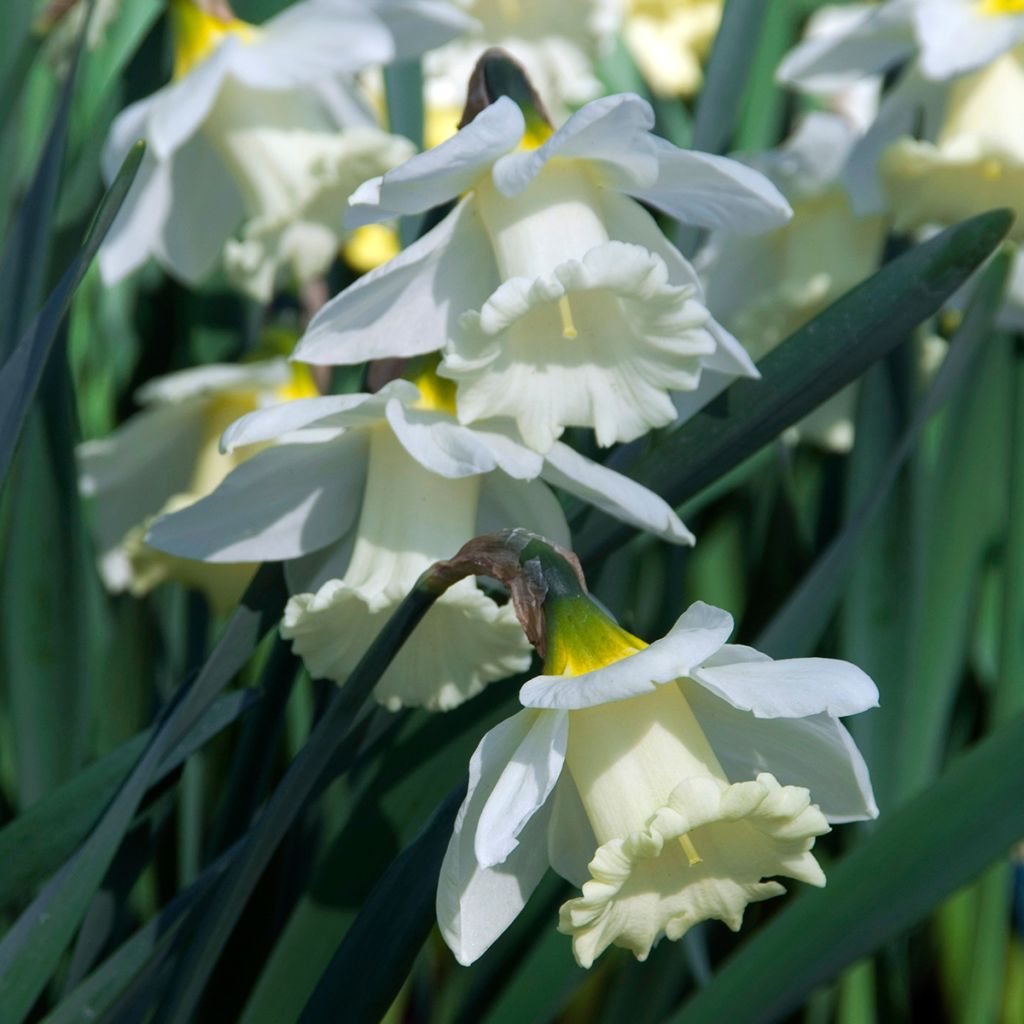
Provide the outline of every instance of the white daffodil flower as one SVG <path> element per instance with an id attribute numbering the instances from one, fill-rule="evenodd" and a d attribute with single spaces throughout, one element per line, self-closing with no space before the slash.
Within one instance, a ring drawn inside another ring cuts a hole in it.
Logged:
<path id="1" fill-rule="evenodd" d="M 696 262 L 705 284 L 708 306 L 714 316 L 744 342 L 753 359 L 759 360 L 837 298 L 871 274 L 878 267 L 886 225 L 882 215 L 856 217 L 839 176 L 858 133 L 839 114 L 811 113 L 801 123 L 796 133 L 781 148 L 749 158 L 752 165 L 772 180 L 792 205 L 795 215 L 785 226 L 751 239 L 713 231 Z M 855 389 L 851 386 L 831 399 L 795 427 L 795 434 L 837 451 L 848 451 L 852 444 Z"/>
<path id="2" fill-rule="evenodd" d="M 622 0 L 625 18 L 623 37 L 644 78 L 654 92 L 662 95 L 691 97 L 700 89 L 703 81 L 703 63 L 709 53 L 721 19 L 723 0 Z"/>
<path id="3" fill-rule="evenodd" d="M 364 178 L 400 163 L 414 152 L 409 141 L 382 131 L 354 86 L 354 74 L 367 66 L 408 57 L 447 40 L 468 24 L 463 15 L 439 0 L 306 0 L 291 6 L 262 26 L 236 20 L 221 0 L 171 0 L 175 44 L 175 80 L 122 112 L 113 124 L 103 155 L 104 174 L 110 179 L 136 139 L 149 144 L 137 179 L 100 253 L 100 267 L 107 283 L 121 279 L 152 257 L 185 283 L 198 284 L 221 265 L 235 285 L 264 301 L 283 278 L 302 284 L 325 271 L 338 249 L 346 198 Z"/>
<path id="4" fill-rule="evenodd" d="M 583 891 L 560 910 L 559 930 L 571 936 L 576 960 L 586 968 L 611 944 L 624 946 L 643 961 L 661 935 L 676 940 L 698 921 L 718 918 L 737 931 L 747 904 L 784 893 L 777 875 L 821 886 L 826 880 L 810 849 L 828 825 L 877 815 L 866 766 L 839 718 L 876 705 L 877 689 L 860 670 L 844 662 L 817 658 L 774 661 L 752 649 L 725 643 L 734 625 L 729 614 L 700 602 L 692 606 L 665 637 L 648 646 L 609 621 L 587 597 L 579 594 L 548 602 L 546 673 L 523 685 L 523 710 L 485 734 L 470 762 L 469 785 L 441 871 L 436 908 L 442 934 L 461 964 L 473 963 L 519 914 L 548 865 Z"/>
<path id="5" fill-rule="evenodd" d="M 785 58 L 778 70 L 779 80 L 811 92 L 832 93 L 862 79 L 905 65 L 896 82 L 883 99 L 875 123 L 850 158 L 846 176 L 859 212 L 877 211 L 891 205 L 900 229 L 955 221 L 1000 204 L 1024 210 L 1020 195 L 1024 141 L 1016 114 L 1024 94 L 1021 48 L 1024 44 L 1024 4 L 1017 0 L 891 0 L 880 5 L 851 5 L 844 31 L 804 41 Z"/>
<path id="6" fill-rule="evenodd" d="M 545 480 L 628 522 L 677 543 L 692 543 L 692 537 L 669 506 L 646 489 L 558 444 L 544 458 L 517 440 L 510 424 L 493 421 L 471 430 L 456 423 L 450 384 L 427 371 L 416 381 L 395 380 L 375 394 L 328 396 L 296 402 L 245 416 L 224 433 L 224 450 L 273 440 L 278 443 L 241 464 L 206 500 L 152 524 L 146 542 L 173 555 L 219 563 L 283 560 L 292 594 L 281 628 L 314 675 L 344 681 L 386 618 L 430 564 L 451 556 L 473 536 L 516 525 L 567 544 L 569 528 Z M 469 579 L 446 591 L 377 684 L 376 697 L 390 709 L 413 704 L 448 710 L 478 692 L 487 683 L 528 667 L 529 652 L 511 607 L 497 606 Z"/>
<path id="7" fill-rule="evenodd" d="M 408 356 L 444 348 L 440 374 L 457 382 L 457 412 L 462 424 L 500 415 L 513 418 L 525 441 L 540 452 L 549 449 L 567 426 L 594 427 L 599 445 L 630 440 L 677 417 L 668 391 L 696 389 L 704 367 L 726 374 L 756 376 L 756 370 L 738 342 L 707 314 L 699 277 L 636 199 L 693 224 L 755 233 L 779 226 L 791 216 L 787 202 L 761 174 L 732 160 L 679 149 L 653 135 L 651 106 L 633 94 L 595 100 L 580 110 L 536 149 L 539 126 L 529 130 L 521 108 L 506 96 L 489 106 L 452 139 L 361 187 L 352 198 L 350 222 L 360 224 L 421 212 L 462 195 L 456 208 L 436 227 L 388 263 L 357 281 L 319 311 L 296 350 L 297 357 L 316 364 L 351 363 L 387 356 Z"/>
<path id="8" fill-rule="evenodd" d="M 94 533 L 99 551 L 99 571 L 108 590 L 143 595 L 170 578 L 205 591 L 217 613 L 234 606 L 254 570 L 251 564 L 234 567 L 213 567 L 169 557 L 143 543 L 143 536 L 151 518 L 164 512 L 184 508 L 212 491 L 250 453 L 220 454 L 217 447 L 222 430 L 239 417 L 258 408 L 318 393 L 306 368 L 281 358 L 240 365 L 216 364 L 185 370 L 151 380 L 135 394 L 143 409 L 107 437 L 82 443 L 77 449 L 80 491 L 94 502 Z"/>
<path id="9" fill-rule="evenodd" d="M 519 62 L 555 117 L 565 117 L 571 109 L 600 96 L 604 89 L 594 73 L 594 62 L 610 45 L 622 18 L 621 0 L 563 0 L 557 4 L 544 0 L 454 0 L 478 24 L 476 30 L 425 55 L 424 70 L 426 106 L 425 143 L 432 148 L 455 134 L 466 102 L 466 85 L 482 52 L 489 47 L 499 46 Z"/>

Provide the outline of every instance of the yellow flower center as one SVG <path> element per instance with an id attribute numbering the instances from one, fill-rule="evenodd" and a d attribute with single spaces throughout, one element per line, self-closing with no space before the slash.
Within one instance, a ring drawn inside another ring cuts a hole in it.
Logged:
<path id="1" fill-rule="evenodd" d="M 320 397 L 320 392 L 313 375 L 311 367 L 302 363 L 294 363 L 290 364 L 291 374 L 290 380 L 276 389 L 275 394 L 282 402 L 305 398 Z"/>
<path id="2" fill-rule="evenodd" d="M 1024 0 L 979 0 L 978 5 L 979 12 L 985 15 L 997 17 L 1024 13 Z"/>
<path id="3" fill-rule="evenodd" d="M 442 378 L 435 372 L 440 358 L 435 355 L 429 355 L 411 362 L 403 376 L 418 387 L 421 397 L 414 407 L 426 410 L 435 411 L 456 415 L 456 385 L 453 381 Z"/>
<path id="4" fill-rule="evenodd" d="M 357 272 L 365 273 L 381 265 L 396 256 L 401 248 L 397 233 L 393 228 L 380 224 L 372 224 L 357 228 L 343 246 L 343 254 L 346 262 Z"/>
<path id="5" fill-rule="evenodd" d="M 252 42 L 257 36 L 259 31 L 257 27 L 230 15 L 225 6 L 226 18 L 198 6 L 195 0 L 171 0 L 170 12 L 173 36 L 174 54 L 174 79 L 182 78 L 213 53 L 227 35 L 236 35 L 245 42 Z"/>

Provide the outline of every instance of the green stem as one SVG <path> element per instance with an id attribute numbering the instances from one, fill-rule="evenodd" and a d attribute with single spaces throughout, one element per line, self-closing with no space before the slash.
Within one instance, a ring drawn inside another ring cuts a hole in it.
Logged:
<path id="1" fill-rule="evenodd" d="M 219 886 L 194 929 L 195 939 L 183 956 L 156 1018 L 159 1023 L 192 1020 L 210 975 L 253 890 L 278 846 L 313 796 L 337 749 L 341 746 L 358 711 L 417 624 L 453 580 L 440 581 L 429 569 L 396 609 L 343 686 L 333 696 L 320 722 L 272 795 L 231 872 Z"/>

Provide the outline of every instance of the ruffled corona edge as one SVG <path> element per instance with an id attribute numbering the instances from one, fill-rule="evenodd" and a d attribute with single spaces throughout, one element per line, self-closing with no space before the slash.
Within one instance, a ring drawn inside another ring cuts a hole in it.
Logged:
<path id="1" fill-rule="evenodd" d="M 667 266 L 660 256 L 638 245 L 613 241 L 593 247 L 581 258 L 560 263 L 548 276 L 510 278 L 494 292 L 481 309 L 463 314 L 439 372 L 458 382 L 458 414 L 463 423 L 498 415 L 514 416 L 525 441 L 538 451 L 547 451 L 567 426 L 593 426 L 600 445 L 630 440 L 675 420 L 676 413 L 667 391 L 696 389 L 704 360 L 718 345 L 707 327 L 711 318 L 692 285 L 671 285 Z"/>
<path id="2" fill-rule="evenodd" d="M 734 932 L 740 928 L 746 904 L 785 893 L 781 883 L 761 880 L 778 874 L 822 887 L 826 877 L 810 851 L 817 836 L 830 831 L 825 818 L 803 787 L 781 786 L 773 776 L 763 772 L 753 781 L 730 785 L 710 777 L 689 778 L 678 784 L 666 804 L 651 817 L 645 830 L 600 845 L 589 865 L 592 878 L 582 886 L 582 896 L 569 901 L 560 908 L 559 930 L 572 936 L 574 953 L 579 964 L 587 968 L 612 943 L 630 950 L 642 961 L 662 934 L 676 941 L 694 924 L 712 918 L 724 921 Z M 688 838 L 689 855 L 680 840 Z M 691 862 L 694 850 L 701 860 Z"/>
<path id="3" fill-rule="evenodd" d="M 390 710 L 419 705 L 431 710 L 451 710 L 479 692 L 489 683 L 526 669 L 530 665 L 531 652 L 511 606 L 499 606 L 467 579 L 452 586 L 432 607 L 399 652 L 375 688 L 375 698 Z M 293 647 L 313 676 L 343 683 L 408 590 L 407 586 L 391 585 L 377 592 L 335 579 L 324 584 L 317 593 L 296 594 L 286 605 L 280 635 L 293 641 Z"/>

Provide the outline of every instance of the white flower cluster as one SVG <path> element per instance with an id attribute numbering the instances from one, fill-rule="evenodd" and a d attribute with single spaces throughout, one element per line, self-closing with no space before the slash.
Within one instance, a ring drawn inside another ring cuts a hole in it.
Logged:
<path id="1" fill-rule="evenodd" d="M 604 449 L 681 421 L 736 377 L 758 377 L 754 362 L 877 266 L 888 212 L 864 199 L 885 186 L 903 229 L 958 218 L 1016 181 L 1015 119 L 978 114 L 995 93 L 1016 88 L 1024 20 L 1013 3 L 897 0 L 819 20 L 779 74 L 830 99 L 776 150 L 737 160 L 679 148 L 655 134 L 653 107 L 637 94 L 600 95 L 599 64 L 619 36 L 658 95 L 692 94 L 721 13 L 718 0 L 542 3 L 427 0 L 302 0 L 259 27 L 236 19 L 223 0 L 171 0 L 175 79 L 116 118 L 104 155 L 109 177 L 137 138 L 148 142 L 140 174 L 100 256 L 105 281 L 118 281 L 150 259 L 194 287 L 217 275 L 259 301 L 323 279 L 345 239 L 433 211 L 430 230 L 341 290 L 313 314 L 291 357 L 190 369 L 152 381 L 137 396 L 146 408 L 109 437 L 80 447 L 82 492 L 95 498 L 104 577 L 110 588 L 141 594 L 166 578 L 204 588 L 219 611 L 230 607 L 260 561 L 282 561 L 291 596 L 280 628 L 313 675 L 344 683 L 378 630 L 425 569 L 478 535 L 517 526 L 569 547 L 572 542 L 559 491 L 675 545 L 695 538 L 662 498 L 568 444 L 582 428 Z M 654 943 L 712 917 L 738 929 L 746 904 L 784 891 L 775 876 L 825 883 L 810 847 L 831 823 L 876 815 L 867 769 L 839 718 L 875 705 L 875 686 L 854 666 L 824 659 L 776 660 L 729 643 L 731 616 L 699 602 L 651 646 L 623 631 L 581 592 L 548 601 L 545 673 L 521 689 L 522 711 L 485 735 L 470 764 L 470 783 L 441 874 L 437 917 L 459 961 L 474 961 L 512 921 L 549 865 L 582 891 L 563 906 L 559 924 L 585 967 L 613 942 L 645 958 Z M 532 653 L 513 611 L 468 577 L 444 593 L 382 677 L 375 695 L 387 708 L 453 709 L 492 682 L 529 668 Z M 462 128 L 430 129 L 430 113 L 461 109 L 469 70 L 484 46 L 501 41 L 520 57 L 559 124 L 517 92 L 471 105 Z M 373 71 L 424 53 L 429 149 L 388 132 L 374 108 Z M 842 450 L 852 442 L 848 394 L 800 426 L 803 435 Z M 327 394 L 325 366 L 373 365 L 367 392 Z M 659 217 L 708 232 L 695 267 L 665 235 Z M 897 137 L 909 111 L 940 109 L 925 141 Z M 873 122 L 878 72 L 901 61 L 901 77 Z M 881 155 L 879 182 L 849 193 L 867 153 Z M 961 50 L 922 13 L 941 7 L 960 26 Z M 962 173 L 978 188 L 950 185 Z"/>

